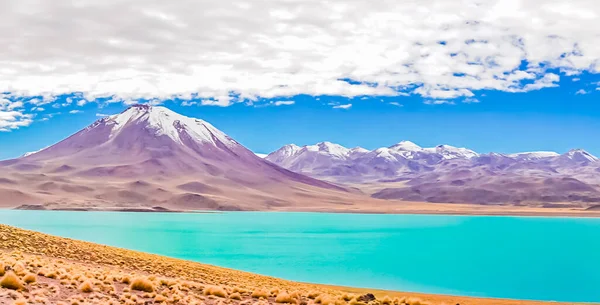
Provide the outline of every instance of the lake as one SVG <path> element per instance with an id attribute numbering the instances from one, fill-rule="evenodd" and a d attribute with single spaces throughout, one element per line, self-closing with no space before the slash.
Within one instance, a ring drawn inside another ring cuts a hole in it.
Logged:
<path id="1" fill-rule="evenodd" d="M 600 219 L 524 217 L 409 215 L 247 212 L 207 213 L 143 213 L 28 211 L 0 210 L 0 223 L 56 235 L 227 267 L 298 281 L 395 290 L 471 296 L 564 301 L 600 301 Z"/>

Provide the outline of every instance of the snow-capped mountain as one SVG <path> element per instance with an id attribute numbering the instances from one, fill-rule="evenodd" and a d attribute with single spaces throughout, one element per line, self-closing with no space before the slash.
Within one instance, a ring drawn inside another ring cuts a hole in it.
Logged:
<path id="1" fill-rule="evenodd" d="M 469 149 L 444 145 L 428 148 L 424 148 L 408 141 L 403 141 L 397 144 L 372 150 L 360 149 L 348 149 L 328 142 L 329 147 L 336 147 L 335 155 L 324 149 L 310 149 L 315 146 L 296 147 L 294 151 L 284 150 L 287 154 L 282 153 L 283 148 L 268 155 L 266 159 L 294 171 L 322 179 L 344 183 L 369 183 L 373 185 L 383 182 L 402 182 L 404 186 L 383 190 L 373 195 L 378 198 L 441 202 L 501 203 L 530 201 L 567 202 L 579 201 L 588 202 L 600 202 L 600 161 L 594 156 L 583 150 L 572 150 L 563 154 L 542 151 L 507 154 L 493 153 L 481 154 Z M 318 157 L 302 152 L 314 150 Z"/>
<path id="2" fill-rule="evenodd" d="M 100 119 L 57 144 L 19 158 L 0 162 L 0 181 L 16 181 L 27 178 L 29 183 L 17 183 L 18 187 L 33 187 L 30 191 L 22 190 L 23 194 L 33 196 L 41 202 L 62 205 L 75 201 L 97 204 L 116 204 L 125 206 L 154 204 L 179 209 L 259 209 L 263 206 L 278 206 L 291 205 L 295 194 L 307 193 L 306 198 L 310 198 L 310 193 L 348 193 L 344 188 L 285 169 L 258 156 L 206 121 L 181 115 L 166 108 L 143 105 L 134 105 L 121 113 Z M 307 149 L 325 151 L 333 157 L 340 155 L 335 145 L 323 145 Z M 290 150 L 286 156 L 293 156 L 295 147 L 290 146 Z"/>
<path id="3" fill-rule="evenodd" d="M 480 156 L 475 152 L 465 148 L 459 148 L 447 145 L 441 145 L 431 148 L 423 148 L 409 141 L 403 141 L 389 147 L 383 147 L 370 151 L 360 147 L 349 149 L 340 145 L 327 142 L 322 142 L 315 145 L 308 145 L 301 147 L 294 145 L 287 145 L 268 155 L 267 160 L 291 170 L 320 177 L 336 176 L 334 180 L 370 180 L 385 177 L 392 177 L 404 173 L 421 170 L 426 170 L 428 166 L 439 163 L 444 160 L 461 159 L 470 159 Z"/>

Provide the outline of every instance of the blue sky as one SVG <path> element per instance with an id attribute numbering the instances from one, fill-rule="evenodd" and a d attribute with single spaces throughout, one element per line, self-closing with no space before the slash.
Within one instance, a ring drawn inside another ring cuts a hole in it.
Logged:
<path id="1" fill-rule="evenodd" d="M 0 159 L 10 158 L 51 145 L 97 120 L 99 114 L 116 114 L 138 100 L 162 104 L 182 114 L 205 119 L 256 152 L 270 152 L 287 143 L 308 144 L 329 140 L 348 147 L 361 146 L 371 149 L 409 140 L 425 147 L 442 143 L 470 148 L 482 153 L 542 150 L 562 152 L 579 147 L 598 155 L 600 75 L 600 6 L 590 0 L 470 0 L 458 1 L 438 0 L 393 2 L 362 0 L 325 2 L 316 0 L 292 1 L 216 1 L 168 2 L 157 0 L 106 0 L 94 2 L 45 1 L 33 8 L 27 0 L 2 0 L 8 4 L 3 7 L 0 29 L 20 29 L 2 31 L 0 54 Z"/>
<path id="2" fill-rule="evenodd" d="M 330 141 L 349 147 L 360 146 L 370 149 L 391 145 L 402 140 L 410 140 L 422 146 L 445 144 L 470 148 L 480 152 L 500 152 L 505 153 L 538 150 L 550 150 L 562 153 L 573 148 L 582 148 L 600 156 L 600 93 L 594 84 L 600 80 L 599 75 L 585 74 L 573 77 L 562 76 L 558 86 L 524 93 L 513 93 L 497 91 L 484 91 L 476 92 L 477 103 L 464 103 L 462 99 L 456 99 L 444 104 L 431 104 L 429 100 L 417 95 L 392 97 L 364 97 L 350 98 L 326 96 L 315 97 L 303 95 L 277 100 L 282 101 L 295 101 L 292 105 L 275 106 L 275 100 L 262 100 L 251 105 L 239 103 L 227 107 L 209 106 L 181 106 L 180 101 L 166 101 L 163 105 L 182 114 L 207 120 L 255 152 L 268 153 L 286 144 L 293 143 L 300 145 L 313 144 L 320 141 Z M 116 114 L 128 107 L 121 103 L 101 104 L 92 102 L 80 107 L 74 104 L 59 108 L 47 107 L 36 115 L 31 125 L 7 132 L 0 133 L 0 159 L 10 158 L 51 145 L 97 120 L 101 114 Z M 347 109 L 334 108 L 334 105 L 353 105 Z M 576 93 L 583 88 L 587 94 Z M 82 112 L 70 114 L 73 109 Z M 41 119 L 53 115 L 47 121 Z"/>

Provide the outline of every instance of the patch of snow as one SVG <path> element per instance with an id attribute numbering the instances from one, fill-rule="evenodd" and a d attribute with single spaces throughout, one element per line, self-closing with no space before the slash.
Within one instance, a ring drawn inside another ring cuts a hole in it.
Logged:
<path id="1" fill-rule="evenodd" d="M 50 146 L 46 146 L 48 147 L 45 147 L 39 150 L 31 152 L 24 153 L 21 157 L 22 158 L 30 156 L 38 153 L 48 148 Z"/>
<path id="2" fill-rule="evenodd" d="M 199 142 L 216 144 L 217 141 L 229 146 L 235 145 L 238 143 L 207 122 L 202 120 L 183 116 L 164 107 L 143 105 L 134 105 L 122 113 L 105 118 L 105 122 L 114 124 L 111 131 L 111 137 L 117 134 L 126 126 L 131 123 L 139 123 L 144 124 L 155 131 L 157 136 L 161 135 L 165 135 L 179 143 L 183 143 L 179 136 L 179 129 L 184 128 L 192 138 Z"/>
<path id="3" fill-rule="evenodd" d="M 388 148 L 398 151 L 421 151 L 423 148 L 414 143 L 410 141 L 402 141 Z"/>
<path id="4" fill-rule="evenodd" d="M 560 155 L 559 153 L 548 151 L 537 151 L 533 152 L 523 152 L 519 153 L 509 154 L 508 157 L 521 159 L 522 160 L 536 160 L 556 157 Z"/>

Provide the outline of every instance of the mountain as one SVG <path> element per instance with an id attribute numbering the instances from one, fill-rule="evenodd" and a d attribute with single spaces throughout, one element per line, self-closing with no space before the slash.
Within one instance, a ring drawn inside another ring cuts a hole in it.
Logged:
<path id="1" fill-rule="evenodd" d="M 374 198 L 453 203 L 503 204 L 527 204 L 532 203 L 545 205 L 565 202 L 587 205 L 600 201 L 600 161 L 596 157 L 581 149 L 572 150 L 563 154 L 552 152 L 529 152 L 510 154 L 489 153 L 481 154 L 466 148 L 459 148 L 447 145 L 425 148 L 408 141 L 403 141 L 389 147 L 383 147 L 370 151 L 362 148 L 355 150 L 326 142 L 328 147 L 336 147 L 333 154 L 330 150 L 310 148 L 321 144 L 299 147 L 294 145 L 294 150 L 280 149 L 268 155 L 265 159 L 291 170 L 317 178 L 344 184 L 350 184 L 371 191 Z M 307 154 L 306 150 L 314 152 Z"/>
<path id="2" fill-rule="evenodd" d="M 261 158 L 224 133 L 205 121 L 180 115 L 166 108 L 143 105 L 135 105 L 119 114 L 103 118 L 56 144 L 20 158 L 0 162 L 0 205 L 9 207 L 27 204 L 26 208 L 127 209 L 152 209 L 195 210 L 202 209 L 225 210 L 242 210 L 304 208 L 340 201 L 350 204 L 365 199 L 359 192 L 290 171 Z M 327 151 L 333 155 L 337 155 L 333 149 Z"/>

